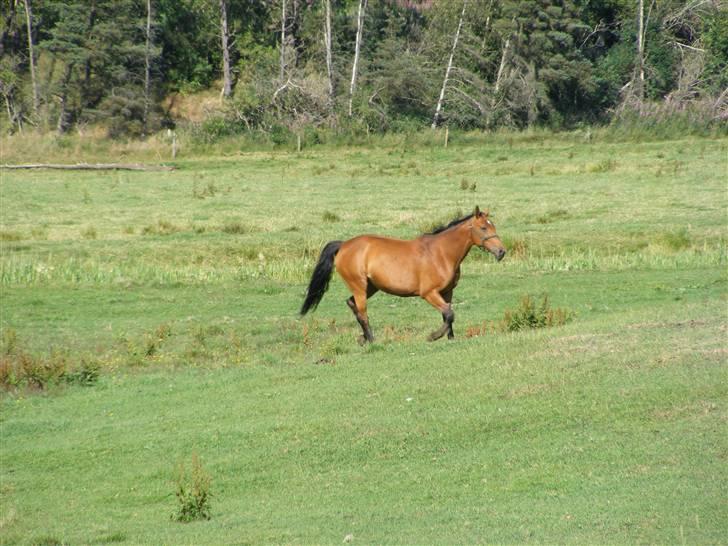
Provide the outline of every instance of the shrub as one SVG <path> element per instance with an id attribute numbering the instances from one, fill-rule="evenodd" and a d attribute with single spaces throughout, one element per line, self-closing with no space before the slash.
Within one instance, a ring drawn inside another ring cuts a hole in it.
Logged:
<path id="1" fill-rule="evenodd" d="M 682 250 L 687 248 L 691 245 L 691 240 L 687 228 L 682 228 L 678 230 L 664 233 L 661 238 L 665 245 L 670 249 L 676 251 Z"/>
<path id="2" fill-rule="evenodd" d="M 341 218 L 335 213 L 329 211 L 325 211 L 322 215 L 322 221 L 331 223 L 340 221 Z"/>
<path id="3" fill-rule="evenodd" d="M 65 381 L 70 384 L 74 384 L 82 386 L 92 386 L 98 381 L 100 369 L 100 363 L 97 361 L 92 359 L 82 358 L 78 368 L 67 372 L 64 376 Z"/>
<path id="4" fill-rule="evenodd" d="M 550 307 L 548 295 L 544 294 L 540 302 L 536 301 L 532 295 L 523 295 L 517 309 L 506 309 L 503 318 L 499 321 L 486 321 L 482 325 L 467 327 L 466 332 L 466 337 L 473 337 L 484 335 L 489 332 L 511 332 L 526 329 L 531 329 L 563 325 L 573 317 L 573 313 L 567 309 Z"/>
<path id="5" fill-rule="evenodd" d="M 35 354 L 24 350 L 18 341 L 17 334 L 13 328 L 4 329 L 0 343 L 0 387 L 5 389 L 24 388 L 39 390 L 45 390 L 52 386 L 64 383 L 86 386 L 93 385 L 98 379 L 101 366 L 98 360 L 90 357 L 84 356 L 76 363 L 67 351 L 54 350 L 47 354 Z"/>
<path id="6" fill-rule="evenodd" d="M 154 224 L 146 226 L 142 229 L 142 235 L 168 235 L 176 233 L 182 229 L 180 227 L 166 220 L 160 219 L 155 226 Z"/>
<path id="7" fill-rule="evenodd" d="M 177 511 L 172 514 L 171 519 L 182 522 L 189 522 L 202 519 L 207 520 L 211 519 L 210 506 L 210 494 L 211 476 L 204 470 L 197 454 L 193 452 L 189 473 L 183 462 L 178 465 L 175 480 L 175 494 L 179 504 Z"/>
<path id="8" fill-rule="evenodd" d="M 514 310 L 507 309 L 501 322 L 501 330 L 506 331 L 515 331 L 527 328 L 537 328 L 562 325 L 570 319 L 570 314 L 567 310 L 559 308 L 551 308 L 548 299 L 548 295 L 544 294 L 539 304 L 531 295 L 524 295 L 521 299 L 519 307 Z"/>

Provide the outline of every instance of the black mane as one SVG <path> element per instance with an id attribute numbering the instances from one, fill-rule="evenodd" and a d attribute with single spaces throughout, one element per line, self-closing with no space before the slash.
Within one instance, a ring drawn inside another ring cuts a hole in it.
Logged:
<path id="1" fill-rule="evenodd" d="M 433 235 L 438 234 L 450 228 L 468 220 L 474 216 L 471 214 L 457 219 L 452 220 L 451 222 L 446 225 L 442 225 L 436 228 L 432 231 L 427 234 Z"/>

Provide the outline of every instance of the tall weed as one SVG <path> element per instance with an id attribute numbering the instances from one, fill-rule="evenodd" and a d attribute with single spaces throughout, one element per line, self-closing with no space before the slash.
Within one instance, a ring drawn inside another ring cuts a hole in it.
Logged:
<path id="1" fill-rule="evenodd" d="M 573 312 L 567 309 L 551 307 L 547 293 L 543 294 L 540 301 L 529 294 L 522 296 L 518 306 L 514 309 L 506 309 L 502 319 L 498 321 L 486 321 L 481 325 L 468 327 L 466 331 L 466 337 L 473 337 L 484 335 L 489 332 L 513 332 L 526 329 L 535 329 L 562 325 L 573 318 Z"/>
<path id="2" fill-rule="evenodd" d="M 171 519 L 181 522 L 189 522 L 197 520 L 207 520 L 211 519 L 210 499 L 211 495 L 211 476 L 204 470 L 197 454 L 193 453 L 189 471 L 182 461 L 177 467 L 175 478 L 175 495 L 179 504 L 176 511 L 172 514 Z"/>

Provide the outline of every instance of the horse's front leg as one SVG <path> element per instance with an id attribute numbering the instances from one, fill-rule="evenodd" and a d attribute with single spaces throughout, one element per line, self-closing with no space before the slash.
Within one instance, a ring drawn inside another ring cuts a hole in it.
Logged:
<path id="1" fill-rule="evenodd" d="M 434 341 L 440 338 L 447 333 L 449 338 L 453 338 L 452 329 L 452 324 L 454 321 L 454 314 L 450 303 L 441 295 L 439 291 L 435 290 L 424 295 L 423 298 L 441 312 L 443 319 L 443 325 L 437 330 L 431 333 L 428 337 L 428 341 Z"/>
<path id="2" fill-rule="evenodd" d="M 447 319 L 443 316 L 444 322 L 448 324 L 448 328 L 447 335 L 448 339 L 454 339 L 454 333 L 452 324 L 454 320 L 454 315 L 451 310 L 451 319 L 448 323 Z M 452 306 L 451 302 L 452 302 L 453 291 L 450 290 L 442 294 L 443 298 L 445 302 L 449 305 L 452 311 Z"/>

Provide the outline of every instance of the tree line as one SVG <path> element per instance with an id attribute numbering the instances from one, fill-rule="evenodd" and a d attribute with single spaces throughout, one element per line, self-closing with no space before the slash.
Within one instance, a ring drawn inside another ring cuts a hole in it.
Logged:
<path id="1" fill-rule="evenodd" d="M 3 103 L 2 121 L 10 133 L 34 127 L 61 133 L 95 124 L 104 125 L 111 136 L 146 136 L 174 123 L 163 98 L 219 87 L 220 107 L 207 122 L 217 132 L 261 130 L 272 132 L 322 126 L 384 132 L 443 125 L 471 129 L 542 125 L 557 128 L 605 122 L 625 113 L 647 116 L 688 110 L 709 120 L 728 120 L 728 8 L 722 0 L 265 0 L 0 0 L 0 91 Z"/>

